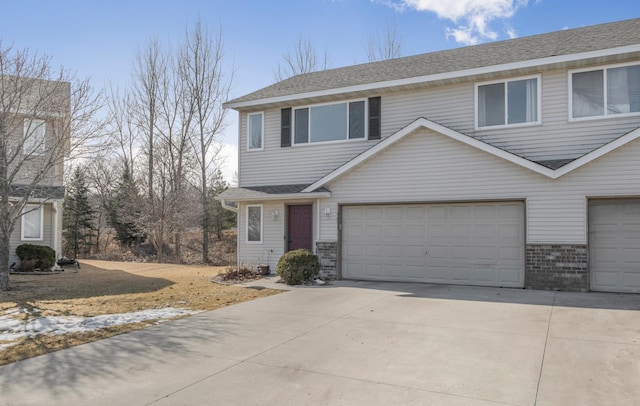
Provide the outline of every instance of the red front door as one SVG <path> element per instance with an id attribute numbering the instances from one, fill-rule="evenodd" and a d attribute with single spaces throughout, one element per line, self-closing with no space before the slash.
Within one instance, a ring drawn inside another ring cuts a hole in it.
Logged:
<path id="1" fill-rule="evenodd" d="M 288 238 L 287 251 L 290 251 L 303 248 L 312 251 L 312 205 L 293 205 L 288 207 Z"/>

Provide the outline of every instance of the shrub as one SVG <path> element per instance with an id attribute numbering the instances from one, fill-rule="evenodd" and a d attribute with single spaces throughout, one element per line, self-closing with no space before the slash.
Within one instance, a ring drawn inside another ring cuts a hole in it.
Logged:
<path id="1" fill-rule="evenodd" d="M 313 282 L 319 274 L 320 268 L 320 263 L 318 257 L 306 249 L 301 249 L 288 252 L 279 259 L 276 270 L 277 274 L 281 277 L 286 284 L 291 285 L 308 284 Z"/>
<path id="2" fill-rule="evenodd" d="M 22 244 L 16 248 L 16 255 L 20 258 L 21 262 L 26 261 L 27 266 L 33 269 L 48 270 L 54 266 L 55 262 L 55 252 L 52 248 L 45 246 L 30 244 Z"/>

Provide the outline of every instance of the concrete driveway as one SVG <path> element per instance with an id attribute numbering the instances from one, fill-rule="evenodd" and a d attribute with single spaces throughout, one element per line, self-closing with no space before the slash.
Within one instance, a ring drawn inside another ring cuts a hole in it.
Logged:
<path id="1" fill-rule="evenodd" d="M 319 405 L 387 405 L 392 404 L 467 405 L 638 405 L 640 401 L 640 295 L 550 292 L 506 289 L 390 283 L 337 282 L 327 286 L 294 289 L 290 292 L 221 309 L 147 329 L 0 367 L 0 405 Z"/>

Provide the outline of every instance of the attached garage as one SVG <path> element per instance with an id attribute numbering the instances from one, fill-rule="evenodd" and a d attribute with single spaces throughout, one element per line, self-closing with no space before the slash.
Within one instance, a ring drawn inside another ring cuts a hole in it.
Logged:
<path id="1" fill-rule="evenodd" d="M 487 286 L 524 287 L 525 222 L 523 202 L 497 202 L 342 206 L 341 274 L 347 279 L 400 281 Z"/>
<path id="2" fill-rule="evenodd" d="M 591 290 L 615 292 L 640 292 L 640 199 L 595 199 L 589 201 L 589 266 L 591 274 Z"/>

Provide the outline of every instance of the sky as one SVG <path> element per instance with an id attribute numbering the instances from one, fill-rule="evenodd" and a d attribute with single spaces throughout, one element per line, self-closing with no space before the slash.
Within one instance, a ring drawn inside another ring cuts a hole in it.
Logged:
<path id="1" fill-rule="evenodd" d="M 8 46 L 50 56 L 54 66 L 62 66 L 76 73 L 81 78 L 89 78 L 95 88 L 126 88 L 131 82 L 133 61 L 138 50 L 154 38 L 166 46 L 179 44 L 188 28 L 198 18 L 213 31 L 221 30 L 225 49 L 225 72 L 235 75 L 231 98 L 238 97 L 274 83 L 276 69 L 286 53 L 292 53 L 299 37 L 311 42 L 320 53 L 326 54 L 329 69 L 367 62 L 367 42 L 385 33 L 387 26 L 395 27 L 401 43 L 401 55 L 406 56 L 548 32 L 640 17 L 640 1 L 632 0 L 301 0 L 0 0 L 0 37 L 3 48 Z M 228 157 L 223 172 L 229 181 L 237 166 L 237 112 L 229 111 L 227 128 L 222 137 Z"/>

